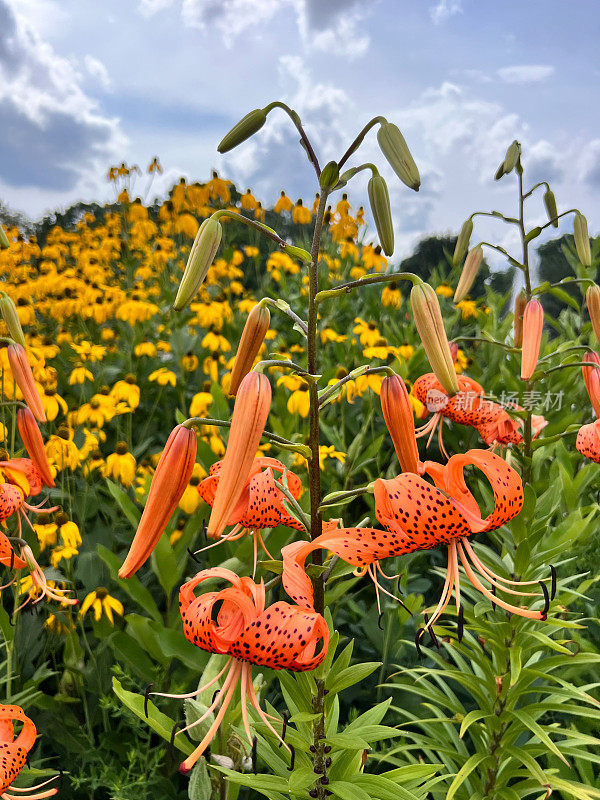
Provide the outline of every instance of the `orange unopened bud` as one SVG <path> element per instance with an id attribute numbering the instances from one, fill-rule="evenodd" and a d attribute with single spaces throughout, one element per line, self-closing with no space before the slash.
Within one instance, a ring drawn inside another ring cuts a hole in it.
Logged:
<path id="1" fill-rule="evenodd" d="M 600 342 L 600 286 L 594 284 L 589 286 L 586 293 L 586 301 L 593 330 L 597 341 Z"/>
<path id="2" fill-rule="evenodd" d="M 235 396 L 242 380 L 251 370 L 255 359 L 263 342 L 270 323 L 270 313 L 268 308 L 257 304 L 249 314 L 241 336 L 231 375 L 229 394 Z"/>
<path id="3" fill-rule="evenodd" d="M 20 344 L 16 343 L 8 346 L 7 350 L 8 358 L 13 377 L 22 393 L 26 403 L 33 413 L 38 422 L 46 423 L 46 417 L 27 357 L 25 350 Z"/>
<path id="4" fill-rule="evenodd" d="M 410 297 L 414 320 L 430 364 L 438 380 L 449 395 L 455 395 L 459 390 L 458 382 L 448 341 L 444 327 L 438 299 L 434 290 L 428 283 L 420 283 L 413 286 Z"/>
<path id="5" fill-rule="evenodd" d="M 129 578 L 141 567 L 151 554 L 165 529 L 189 482 L 195 462 L 197 445 L 195 431 L 178 424 L 170 434 L 155 471 L 144 510 L 128 554 L 118 573 L 120 578 Z"/>
<path id="6" fill-rule="evenodd" d="M 590 367 L 582 366 L 582 374 L 586 389 L 596 416 L 600 419 L 600 358 L 596 352 L 590 351 L 583 356 L 583 361 L 598 365 L 597 367 Z"/>
<path id="7" fill-rule="evenodd" d="M 518 294 L 515 301 L 514 324 L 514 343 L 515 347 L 521 347 L 523 340 L 523 317 L 526 305 L 527 305 L 527 298 L 523 289 Z"/>
<path id="8" fill-rule="evenodd" d="M 26 451 L 32 461 L 37 468 L 44 484 L 51 488 L 55 486 L 50 465 L 46 453 L 41 433 L 33 415 L 29 408 L 19 408 L 17 412 L 17 426 Z"/>
<path id="9" fill-rule="evenodd" d="M 457 287 L 454 296 L 454 303 L 458 303 L 465 299 L 476 278 L 483 259 L 483 250 L 480 244 L 470 250 L 465 261 Z"/>
<path id="10" fill-rule="evenodd" d="M 405 383 L 398 375 L 386 376 L 382 382 L 380 398 L 384 419 L 392 439 L 402 472 L 410 472 L 418 474 L 419 455 L 416 440 L 413 413 Z"/>
<path id="11" fill-rule="evenodd" d="M 528 302 L 525 308 L 523 319 L 523 336 L 521 370 L 521 378 L 524 380 L 529 380 L 533 373 L 537 364 L 541 343 L 544 320 L 544 314 L 542 304 L 537 300 L 533 299 Z"/>
<path id="12" fill-rule="evenodd" d="M 208 525 L 207 535 L 212 538 L 218 538 L 228 523 L 229 518 L 241 494 L 249 474 L 269 413 L 271 401 L 271 387 L 266 375 L 252 371 L 244 377 L 238 389 L 231 422 L 230 434 Z"/>

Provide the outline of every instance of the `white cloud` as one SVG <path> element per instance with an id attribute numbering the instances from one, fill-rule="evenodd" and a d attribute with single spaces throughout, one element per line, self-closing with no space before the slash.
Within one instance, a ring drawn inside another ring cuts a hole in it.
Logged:
<path id="1" fill-rule="evenodd" d="M 368 49 L 371 39 L 359 28 L 367 12 L 378 0 L 308 0 L 181 0 L 181 15 L 186 26 L 204 31 L 218 31 L 227 47 L 232 47 L 235 40 L 246 31 L 271 22 L 277 15 L 294 10 L 298 27 L 304 44 L 308 48 L 341 54 L 351 57 L 362 56 Z M 146 17 L 172 6 L 178 0 L 139 0 L 139 9 Z"/>
<path id="2" fill-rule="evenodd" d="M 85 57 L 84 61 L 85 67 L 90 76 L 96 79 L 105 90 L 111 90 L 111 81 L 105 65 L 98 59 L 88 54 Z"/>
<path id="3" fill-rule="evenodd" d="M 553 66 L 549 65 L 514 65 L 506 67 L 497 70 L 497 74 L 504 82 L 512 84 L 522 84 L 526 83 L 539 82 L 547 79 L 553 75 L 555 70 Z"/>
<path id="4" fill-rule="evenodd" d="M 53 188 L 59 192 L 74 189 L 89 175 L 104 171 L 106 161 L 123 147 L 124 139 L 120 133 L 117 120 L 106 118 L 82 88 L 82 75 L 68 59 L 58 55 L 18 11 L 20 5 L 14 0 L 0 0 L 0 178 L 6 183 L 19 187 Z"/>
<path id="5" fill-rule="evenodd" d="M 429 11 L 431 19 L 436 25 L 442 23 L 451 17 L 463 12 L 461 0 L 439 0 Z"/>

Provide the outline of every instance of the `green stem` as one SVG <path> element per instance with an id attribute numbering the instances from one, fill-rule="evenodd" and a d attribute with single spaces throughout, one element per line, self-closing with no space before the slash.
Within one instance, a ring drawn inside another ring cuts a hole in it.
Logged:
<path id="1" fill-rule="evenodd" d="M 287 449 L 299 453 L 307 458 L 311 457 L 310 449 L 305 445 L 296 444 L 284 438 L 264 430 L 262 437 Z M 192 417 L 186 420 L 182 425 L 188 428 L 194 425 L 209 425 L 228 428 L 231 426 L 231 421 L 220 420 L 211 418 Z"/>
<path id="2" fill-rule="evenodd" d="M 395 282 L 402 280 L 408 280 L 415 284 L 422 284 L 423 282 L 421 278 L 413 273 L 407 272 L 400 272 L 396 273 L 390 273 L 370 276 L 336 286 L 328 290 L 322 291 L 317 294 L 315 300 L 317 304 L 325 300 L 336 296 L 342 293 L 349 293 L 355 288 L 372 284 Z"/>
<path id="3" fill-rule="evenodd" d="M 317 375 L 317 341 L 318 307 L 317 303 L 319 248 L 327 200 L 327 192 L 323 190 L 320 197 L 315 223 L 311 252 L 311 262 L 309 266 L 308 305 L 307 360 L 308 372 L 312 375 Z M 322 522 L 320 509 L 321 497 L 321 482 L 319 456 L 319 397 L 317 383 L 312 380 L 309 384 L 310 407 L 309 416 L 309 444 L 312 456 L 309 465 L 310 517 L 310 528 L 311 540 L 316 539 L 322 532 Z M 313 724 L 313 768 L 316 775 L 325 776 L 325 756 L 323 740 L 325 736 L 325 715 L 324 711 L 325 691 L 324 680 L 316 680 L 317 691 L 312 700 L 313 712 L 319 715 Z M 324 614 L 324 586 L 322 574 L 313 578 L 314 608 L 317 613 Z M 319 779 L 315 785 L 318 800 L 324 800 L 326 796 L 326 788 Z M 322 566 L 322 550 L 318 549 L 312 552 L 312 564 Z"/>
<path id="4" fill-rule="evenodd" d="M 377 116 L 368 122 L 353 141 L 339 161 L 338 166 L 340 170 L 348 159 L 356 150 L 360 145 L 371 128 L 376 124 L 386 122 L 385 118 L 381 116 Z"/>

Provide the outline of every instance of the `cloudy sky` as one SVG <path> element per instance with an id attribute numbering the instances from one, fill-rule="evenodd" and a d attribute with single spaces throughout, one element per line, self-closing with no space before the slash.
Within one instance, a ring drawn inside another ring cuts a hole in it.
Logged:
<path id="1" fill-rule="evenodd" d="M 406 254 L 423 233 L 455 231 L 473 209 L 510 209 L 515 190 L 512 177 L 495 184 L 492 176 L 512 138 L 522 140 L 528 180 L 550 179 L 562 210 L 577 205 L 588 217 L 592 233 L 600 227 L 600 107 L 597 90 L 600 66 L 597 55 L 600 9 L 597 0 L 343 0 L 101 0 L 0 0 L 0 198 L 33 217 L 78 199 L 108 199 L 113 195 L 104 178 L 108 164 L 123 160 L 144 166 L 157 154 L 166 173 L 152 188 L 153 195 L 181 176 L 203 180 L 214 166 L 269 204 L 283 187 L 293 196 L 313 197 L 314 177 L 284 113 L 275 110 L 254 140 L 223 158 L 214 149 L 224 132 L 249 110 L 280 98 L 298 110 L 323 162 L 341 155 L 350 139 L 373 116 L 382 114 L 402 128 L 422 174 L 422 190 L 416 195 L 398 183 L 378 152 L 374 131 L 367 137 L 359 161 L 376 161 L 389 181 L 398 236 L 398 255 Z M 498 222 L 477 222 L 479 234 L 511 244 Z M 350 185 L 350 199 L 356 207 L 366 200 L 363 179 Z M 530 211 L 532 225 L 543 219 L 542 207 L 533 199 Z M 136 187 L 143 193 L 145 178 Z"/>

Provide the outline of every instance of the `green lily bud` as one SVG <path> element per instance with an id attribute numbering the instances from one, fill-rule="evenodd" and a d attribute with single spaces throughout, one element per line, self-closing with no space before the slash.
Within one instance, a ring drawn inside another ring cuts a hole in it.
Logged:
<path id="1" fill-rule="evenodd" d="M 456 243 L 452 262 L 454 266 L 458 266 L 461 262 L 468 249 L 470 240 L 473 230 L 473 223 L 472 218 L 468 218 L 463 224 Z"/>
<path id="2" fill-rule="evenodd" d="M 585 267 L 591 267 L 591 252 L 587 220 L 584 215 L 577 211 L 574 220 L 574 237 L 577 254 L 581 264 Z"/>
<path id="3" fill-rule="evenodd" d="M 23 331 L 20 322 L 15 305 L 11 298 L 3 291 L 0 295 L 0 313 L 6 325 L 10 337 L 24 348 L 26 347 Z"/>
<path id="4" fill-rule="evenodd" d="M 217 252 L 222 236 L 222 228 L 220 222 L 209 216 L 202 224 L 199 229 L 188 258 L 183 277 L 180 284 L 173 307 L 174 310 L 179 311 L 186 307 L 195 295 L 204 280 Z"/>
<path id="5" fill-rule="evenodd" d="M 324 166 L 319 179 L 320 186 L 323 191 L 328 192 L 334 188 L 338 182 L 339 178 L 339 169 L 338 164 L 334 161 L 330 161 Z"/>
<path id="6" fill-rule="evenodd" d="M 523 321 L 525 308 L 527 304 L 527 297 L 525 292 L 522 288 L 515 299 L 514 324 L 514 341 L 515 347 L 521 347 L 523 339 Z"/>
<path id="7" fill-rule="evenodd" d="M 312 259 L 311 254 L 302 248 L 290 245 L 286 245 L 284 250 L 288 255 L 301 261 L 304 263 L 311 263 Z"/>
<path id="8" fill-rule="evenodd" d="M 474 282 L 481 265 L 483 258 L 483 250 L 480 244 L 469 251 L 454 295 L 454 303 L 458 303 L 465 298 Z"/>
<path id="9" fill-rule="evenodd" d="M 503 175 L 508 174 L 515 168 L 521 153 L 521 144 L 515 139 L 508 148 L 504 160 L 500 165 L 495 175 L 495 179 L 499 180 Z"/>
<path id="10" fill-rule="evenodd" d="M 433 288 L 428 283 L 419 283 L 412 287 L 410 298 L 414 321 L 432 369 L 441 384 L 448 394 L 453 395 L 459 391 L 458 381 L 446 333 L 444 327 L 438 298 Z"/>
<path id="11" fill-rule="evenodd" d="M 0 249 L 7 249 L 10 247 L 10 243 L 8 238 L 2 226 L 0 224 Z"/>
<path id="12" fill-rule="evenodd" d="M 543 198 L 544 203 L 549 220 L 554 228 L 558 228 L 559 222 L 556 218 L 558 215 L 556 199 L 554 194 L 548 186 L 545 192 Z"/>
<path id="13" fill-rule="evenodd" d="M 586 293 L 586 301 L 591 322 L 594 333 L 598 342 L 600 342 L 600 287 L 594 283 L 593 285 L 589 286 Z"/>
<path id="14" fill-rule="evenodd" d="M 378 143 L 382 152 L 402 182 L 414 191 L 419 191 L 420 185 L 420 178 L 419 171 L 401 132 L 395 124 L 386 121 L 381 124 L 377 134 Z"/>
<path id="15" fill-rule="evenodd" d="M 382 248 L 387 256 L 392 256 L 394 248 L 394 234 L 388 190 L 384 178 L 378 174 L 374 174 L 370 179 L 368 185 L 368 193 L 371 209 Z"/>
<path id="16" fill-rule="evenodd" d="M 267 115 L 264 109 L 256 109 L 245 115 L 222 139 L 217 148 L 219 153 L 224 153 L 234 148 L 255 134 L 264 125 Z"/>

